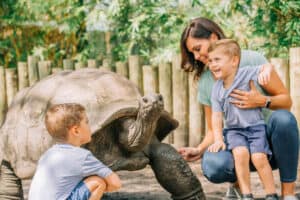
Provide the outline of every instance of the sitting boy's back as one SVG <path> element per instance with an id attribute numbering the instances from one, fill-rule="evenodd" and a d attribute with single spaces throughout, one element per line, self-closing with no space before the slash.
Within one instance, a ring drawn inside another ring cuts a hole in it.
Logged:
<path id="1" fill-rule="evenodd" d="M 80 145 L 87 143 L 91 140 L 91 134 L 84 108 L 80 105 L 76 104 L 60 104 L 52 107 L 48 110 L 45 119 L 46 126 L 49 133 L 58 143 L 54 145 L 43 154 L 38 163 L 37 169 L 30 187 L 29 196 L 29 200 L 66 200 L 79 199 L 83 200 L 94 199 L 100 199 L 102 195 L 105 191 L 110 191 L 118 189 L 121 185 L 118 176 L 100 161 L 93 156 L 91 152 L 80 147 Z M 90 176 L 94 179 L 89 179 Z"/>
<path id="2" fill-rule="evenodd" d="M 68 144 L 56 144 L 47 151 L 41 158 L 39 162 L 36 174 L 31 185 L 31 192 L 40 198 L 33 198 L 36 196 L 30 196 L 30 199 L 40 199 L 43 195 L 43 200 L 48 199 L 54 200 L 55 199 L 67 199 L 71 192 L 81 180 L 88 176 L 95 175 L 102 177 L 106 177 L 113 172 L 107 167 L 99 161 L 95 159 L 91 152 L 82 148 L 73 146 Z"/>

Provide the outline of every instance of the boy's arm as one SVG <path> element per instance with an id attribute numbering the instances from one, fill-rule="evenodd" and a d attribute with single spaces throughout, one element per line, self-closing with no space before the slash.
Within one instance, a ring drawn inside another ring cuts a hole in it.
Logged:
<path id="1" fill-rule="evenodd" d="M 225 150 L 226 146 L 224 142 L 222 133 L 223 113 L 221 112 L 217 112 L 213 111 L 212 114 L 212 128 L 214 136 L 214 143 L 210 146 L 208 147 L 208 151 L 211 152 L 217 152 L 220 150 Z"/>
<path id="2" fill-rule="evenodd" d="M 102 162 L 92 155 L 92 153 L 88 151 L 88 153 L 85 158 L 85 159 L 82 164 L 82 176 L 85 177 L 96 175 L 104 179 L 107 185 L 106 190 L 106 191 L 111 192 L 109 191 L 114 191 L 120 188 L 121 187 L 121 183 L 120 179 L 117 174 L 113 172 L 110 168 L 103 164 Z"/>
<path id="3" fill-rule="evenodd" d="M 214 112 L 213 110 L 212 115 L 212 127 L 214 135 L 214 140 L 215 142 L 220 141 L 224 142 L 223 141 L 222 130 L 223 117 L 223 113 L 221 112 Z"/>
<path id="4" fill-rule="evenodd" d="M 112 173 L 103 179 L 106 181 L 107 185 L 106 190 L 107 192 L 111 192 L 119 189 L 120 187 L 121 189 L 122 184 L 121 186 L 121 181 L 119 177 L 116 173 L 112 172 Z"/>

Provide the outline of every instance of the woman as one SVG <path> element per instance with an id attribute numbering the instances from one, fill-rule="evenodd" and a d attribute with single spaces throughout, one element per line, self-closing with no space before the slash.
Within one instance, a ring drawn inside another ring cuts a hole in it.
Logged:
<path id="1" fill-rule="evenodd" d="M 211 42 L 225 38 L 223 31 L 217 24 L 210 20 L 205 18 L 196 18 L 185 28 L 182 34 L 181 41 L 182 68 L 187 72 L 194 72 L 199 81 L 198 98 L 199 102 L 204 105 L 205 117 L 207 124 L 207 131 L 203 140 L 197 147 L 183 147 L 178 150 L 185 160 L 190 161 L 194 161 L 202 158 L 202 167 L 204 175 L 212 182 L 216 183 L 229 182 L 234 183 L 236 180 L 233 157 L 230 151 L 221 151 L 216 153 L 206 152 L 206 148 L 213 143 L 213 136 L 211 122 L 212 113 L 210 96 L 214 79 L 211 73 L 205 66 L 208 62 L 208 48 Z M 269 114 L 267 125 L 268 139 L 271 147 L 273 155 L 270 163 L 273 169 L 279 168 L 281 184 L 281 190 L 284 200 L 288 200 L 297 199 L 294 194 L 296 177 L 297 177 L 298 154 L 299 144 L 297 123 L 294 116 L 288 111 L 291 107 L 292 102 L 288 91 L 283 84 L 275 70 L 271 72 L 271 78 L 269 83 L 263 86 L 263 90 L 266 94 L 259 92 L 251 81 L 250 86 L 250 92 L 235 90 L 230 95 L 236 99 L 235 106 L 245 109 L 260 107 L 275 110 Z M 267 59 L 255 51 L 243 50 L 241 56 L 240 67 L 247 66 L 254 66 L 267 63 Z M 234 195 L 227 193 L 227 197 Z M 265 112 L 267 117 L 267 110 Z"/>

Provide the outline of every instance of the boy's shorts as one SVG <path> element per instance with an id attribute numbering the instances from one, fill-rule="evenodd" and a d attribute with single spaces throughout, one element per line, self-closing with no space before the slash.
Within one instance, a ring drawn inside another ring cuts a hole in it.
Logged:
<path id="1" fill-rule="evenodd" d="M 90 198 L 91 194 L 89 190 L 83 181 L 82 181 L 77 184 L 77 185 L 73 190 L 70 195 L 66 200 L 88 200 Z"/>
<path id="2" fill-rule="evenodd" d="M 224 129 L 223 133 L 225 138 L 225 142 L 227 146 L 228 149 L 231 150 L 239 146 L 244 146 L 249 149 L 250 154 L 257 153 L 264 153 L 268 155 L 272 154 L 267 140 L 266 131 L 266 126 L 262 124 L 262 125 L 251 126 L 246 128 L 240 128 Z"/>

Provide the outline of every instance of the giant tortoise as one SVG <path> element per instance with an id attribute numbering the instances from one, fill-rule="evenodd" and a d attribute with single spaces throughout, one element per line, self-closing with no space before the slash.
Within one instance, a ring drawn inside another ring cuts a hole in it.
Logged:
<path id="1" fill-rule="evenodd" d="M 54 142 L 47 133 L 44 123 L 45 112 L 49 106 L 59 103 L 81 103 L 86 109 L 92 132 L 92 141 L 84 147 L 90 150 L 99 159 L 114 170 L 139 170 L 149 164 L 153 170 L 158 181 L 171 195 L 173 199 L 196 200 L 205 198 L 200 183 L 187 164 L 172 146 L 160 142 L 163 138 L 178 126 L 178 122 L 167 112 L 163 108 L 163 100 L 160 94 L 151 94 L 142 96 L 137 87 L 127 79 L 117 74 L 103 70 L 86 68 L 81 70 L 73 71 L 64 71 L 50 76 L 30 87 L 22 90 L 17 94 L 9 108 L 5 121 L 0 130 L 0 164 L 2 161 L 0 180 L 0 199 L 23 199 L 21 179 L 30 179 L 34 174 L 37 162 L 43 152 L 47 150 Z"/>

